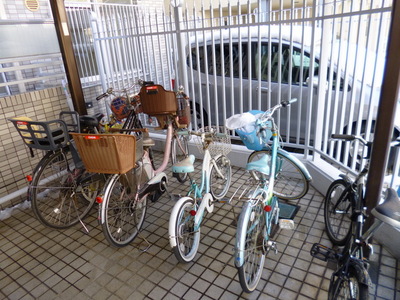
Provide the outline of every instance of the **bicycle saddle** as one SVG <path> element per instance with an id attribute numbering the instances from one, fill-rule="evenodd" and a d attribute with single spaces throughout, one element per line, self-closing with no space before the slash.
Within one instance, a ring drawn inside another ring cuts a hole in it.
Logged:
<path id="1" fill-rule="evenodd" d="M 257 171 L 264 174 L 269 175 L 270 173 L 270 159 L 271 159 L 269 155 L 264 155 L 258 160 L 253 161 L 248 163 L 246 167 L 246 170 L 251 171 Z"/>
<path id="2" fill-rule="evenodd" d="M 93 115 L 85 115 L 79 116 L 79 120 L 82 128 L 89 127 L 97 127 L 99 124 L 99 122 L 103 116 L 103 114 L 99 113 L 98 114 L 91 116 Z"/>
<path id="3" fill-rule="evenodd" d="M 172 171 L 175 173 L 186 173 L 193 172 L 194 170 L 194 166 L 195 156 L 192 154 L 190 154 L 189 157 L 188 157 L 181 161 L 176 163 L 172 166 Z"/>
<path id="4" fill-rule="evenodd" d="M 400 229 L 400 201 L 395 190 L 388 188 L 387 193 L 383 203 L 375 207 L 371 212 L 375 217 L 383 222 L 388 224 L 399 229 Z"/>

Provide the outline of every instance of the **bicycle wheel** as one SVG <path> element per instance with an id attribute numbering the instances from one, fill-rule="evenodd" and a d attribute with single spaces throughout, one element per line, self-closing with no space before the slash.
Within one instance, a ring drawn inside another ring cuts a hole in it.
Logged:
<path id="1" fill-rule="evenodd" d="M 181 206 L 177 210 L 177 214 L 171 214 L 170 221 L 170 227 L 175 228 L 175 234 L 174 238 L 176 242 L 176 246 L 172 249 L 174 254 L 179 261 L 185 263 L 192 261 L 197 253 L 199 247 L 200 235 L 200 228 L 196 228 L 194 217 L 191 212 L 196 209 L 194 204 L 194 200 L 188 197 L 185 201 L 176 203 Z"/>
<path id="2" fill-rule="evenodd" d="M 76 224 L 85 217 L 93 206 L 100 186 L 99 181 L 94 180 L 93 176 L 81 169 L 75 169 L 73 159 L 70 151 L 48 152 L 43 159 L 39 163 L 28 191 L 28 197 L 32 204 L 32 208 L 35 215 L 41 223 L 49 227 L 60 229 L 68 228 Z"/>
<path id="3" fill-rule="evenodd" d="M 231 181 L 231 166 L 230 161 L 225 155 L 221 155 L 215 160 L 215 164 L 211 163 L 210 174 L 210 191 L 214 199 L 219 200 L 224 197 L 229 189 Z"/>
<path id="4" fill-rule="evenodd" d="M 244 206 L 238 220 L 237 228 L 236 243 L 237 250 L 235 264 L 238 270 L 240 284 L 243 290 L 248 293 L 253 292 L 256 288 L 261 277 L 264 265 L 266 252 L 264 235 L 266 231 L 265 212 L 261 201 L 257 203 L 256 201 L 249 201 Z"/>
<path id="5" fill-rule="evenodd" d="M 339 276 L 330 284 L 328 294 L 328 300 L 338 300 L 342 299 L 349 300 L 368 300 L 369 296 L 368 285 L 361 283 L 361 277 L 360 273 L 356 272 L 354 268 L 350 267 L 346 275 Z"/>
<path id="6" fill-rule="evenodd" d="M 139 166 L 124 174 L 112 176 L 108 181 L 104 189 L 104 196 L 101 211 L 101 221 L 103 232 L 110 245 L 117 247 L 122 247 L 127 245 L 133 241 L 140 231 L 143 225 L 147 208 L 147 194 L 140 199 L 137 192 L 140 187 L 139 183 L 143 183 L 148 181 L 147 177 L 142 167 Z"/>
<path id="7" fill-rule="evenodd" d="M 344 179 L 337 179 L 329 187 L 325 198 L 324 209 L 324 218 L 327 235 L 334 245 L 343 246 L 351 236 L 352 220 L 351 222 L 352 206 L 352 197 L 348 190 L 349 185 Z"/>
<path id="8" fill-rule="evenodd" d="M 274 187 L 274 192 L 276 196 L 282 199 L 291 200 L 299 199 L 303 197 L 308 192 L 309 186 L 309 181 L 307 180 L 305 175 L 298 165 L 289 158 L 278 152 L 277 157 L 277 168 Z M 249 162 L 260 159 L 264 155 L 270 155 L 271 152 L 268 150 L 263 150 L 259 151 L 255 151 L 249 156 L 248 161 Z"/>
<path id="9" fill-rule="evenodd" d="M 174 136 L 171 145 L 171 161 L 173 165 L 177 162 L 181 161 L 187 157 L 189 152 L 188 149 L 188 141 L 187 137 L 180 135 L 176 135 L 178 136 Z M 173 177 L 177 178 L 178 181 L 182 183 L 186 181 L 187 177 L 187 173 L 173 173 Z"/>

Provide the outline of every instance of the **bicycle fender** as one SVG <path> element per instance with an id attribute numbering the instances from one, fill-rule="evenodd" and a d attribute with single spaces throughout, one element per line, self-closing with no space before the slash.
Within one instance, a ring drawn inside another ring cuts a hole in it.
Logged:
<path id="1" fill-rule="evenodd" d="M 352 181 L 349 176 L 348 176 L 344 174 L 340 174 L 339 177 L 341 177 L 347 184 L 351 185 L 352 183 Z"/>
<path id="2" fill-rule="evenodd" d="M 300 169 L 304 174 L 307 181 L 311 181 L 312 179 L 312 177 L 308 170 L 302 162 L 296 157 L 292 155 L 286 151 L 282 149 L 278 149 L 278 152 L 281 154 L 289 160 L 290 160 L 300 168 Z"/>
<path id="3" fill-rule="evenodd" d="M 357 274 L 359 280 L 361 284 L 368 285 L 366 286 L 371 286 L 371 282 L 369 274 L 362 261 L 358 260 L 352 260 L 350 263 L 350 264 L 349 268 L 353 268 Z"/>
<path id="4" fill-rule="evenodd" d="M 169 240 L 171 248 L 173 248 L 177 246 L 176 240 L 175 237 L 177 233 L 175 224 L 174 220 L 176 220 L 180 207 L 184 204 L 182 203 L 190 199 L 193 203 L 195 201 L 190 197 L 186 196 L 179 199 L 174 206 L 170 215 L 168 231 L 169 233 Z"/>
<path id="5" fill-rule="evenodd" d="M 119 176 L 119 174 L 114 174 L 108 178 L 105 184 L 102 192 L 103 194 L 103 199 L 108 199 L 109 197 L 109 195 L 112 191 L 111 187 L 111 183 L 116 180 Z M 100 204 L 99 211 L 99 220 L 98 220 L 100 225 L 104 224 L 106 217 L 106 211 L 105 204 L 104 202 Z"/>

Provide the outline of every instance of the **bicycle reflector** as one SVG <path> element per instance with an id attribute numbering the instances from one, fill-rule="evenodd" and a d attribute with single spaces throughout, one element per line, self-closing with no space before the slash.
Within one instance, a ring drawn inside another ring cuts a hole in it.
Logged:
<path id="1" fill-rule="evenodd" d="M 85 139 L 92 140 L 96 140 L 100 139 L 100 136 L 96 135 L 88 135 L 84 137 Z"/>
<path id="2" fill-rule="evenodd" d="M 191 210 L 190 213 L 191 216 L 195 216 L 196 215 L 196 211 L 195 210 Z"/>
<path id="3" fill-rule="evenodd" d="M 29 183 L 30 182 L 32 181 L 32 176 L 30 175 L 26 175 L 26 179 Z"/>
<path id="4" fill-rule="evenodd" d="M 96 198 L 96 202 L 100 204 L 103 202 L 103 198 L 101 196 L 97 196 Z"/>
<path id="5" fill-rule="evenodd" d="M 273 209 L 272 208 L 270 205 L 266 205 L 264 208 L 264 211 L 269 212 Z"/>

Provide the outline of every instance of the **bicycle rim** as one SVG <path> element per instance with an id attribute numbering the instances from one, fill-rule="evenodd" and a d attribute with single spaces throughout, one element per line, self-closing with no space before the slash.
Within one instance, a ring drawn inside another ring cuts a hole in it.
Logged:
<path id="1" fill-rule="evenodd" d="M 299 199 L 306 195 L 308 191 L 309 187 L 309 182 L 306 178 L 302 170 L 292 161 L 280 153 L 278 151 L 277 155 L 277 159 L 276 174 L 274 188 L 274 192 L 276 196 L 282 199 L 291 200 Z M 267 150 L 263 150 L 259 151 L 255 151 L 249 156 L 248 161 L 249 162 L 260 159 L 263 155 L 271 155 L 271 151 Z"/>
<path id="2" fill-rule="evenodd" d="M 176 235 L 175 237 L 177 246 L 173 248 L 174 254 L 179 261 L 185 263 L 192 261 L 197 253 L 199 245 L 200 237 L 200 228 L 196 229 L 195 227 L 194 217 L 190 212 L 195 209 L 194 202 L 191 198 L 181 203 L 181 207 L 180 207 L 176 216 L 171 216 L 171 221 L 175 222 L 174 226 Z"/>
<path id="3" fill-rule="evenodd" d="M 54 153 L 49 153 L 42 159 L 29 188 L 28 196 L 32 203 L 32 208 L 35 215 L 42 224 L 49 227 L 61 229 L 67 228 L 76 224 L 88 214 L 95 201 L 100 185 L 97 181 L 93 182 L 89 174 L 87 178 L 84 182 L 78 183 L 79 179 L 86 175 L 82 169 L 74 169 L 74 165 L 70 151 L 64 152 L 59 151 Z"/>
<path id="4" fill-rule="evenodd" d="M 188 148 L 188 141 L 186 137 L 181 135 L 178 135 L 173 138 L 171 146 L 171 161 L 173 165 L 177 162 L 181 161 L 187 157 L 189 153 Z M 178 181 L 182 183 L 186 181 L 187 177 L 187 173 L 173 173 L 173 177 L 177 178 Z"/>
<path id="5" fill-rule="evenodd" d="M 361 283 L 361 279 L 357 273 L 353 268 L 349 268 L 348 274 L 336 278 L 330 285 L 328 295 L 328 299 L 333 300 L 368 300 L 369 296 L 368 285 Z"/>
<path id="6" fill-rule="evenodd" d="M 141 167 L 134 169 L 125 174 L 112 176 L 107 184 L 102 211 L 102 224 L 103 232 L 110 245 L 117 247 L 122 247 L 127 245 L 133 241 L 140 231 L 143 225 L 147 208 L 147 194 L 140 199 L 138 198 L 137 189 L 138 191 L 137 179 L 143 177 L 136 172 L 141 172 Z"/>
<path id="7" fill-rule="evenodd" d="M 265 232 L 265 214 L 261 202 L 256 204 L 252 201 L 248 201 L 245 205 L 239 217 L 237 228 L 237 242 L 236 267 L 238 268 L 239 280 L 242 288 L 245 292 L 249 293 L 255 290 L 261 277 L 264 266 L 266 249 L 264 236 Z"/>
<path id="8" fill-rule="evenodd" d="M 346 181 L 340 179 L 333 182 L 328 189 L 327 194 L 325 198 L 324 211 L 325 226 L 327 234 L 332 243 L 339 246 L 343 246 L 351 236 L 352 220 L 351 222 L 352 207 L 351 198 L 348 192 L 346 192 L 348 185 Z"/>
<path id="9" fill-rule="evenodd" d="M 215 167 L 212 163 L 210 173 L 210 191 L 213 197 L 218 200 L 224 197 L 228 191 L 230 186 L 231 180 L 231 167 L 230 160 L 226 156 L 222 155 L 215 160 Z"/>

